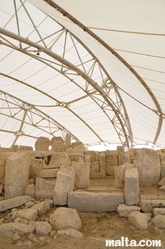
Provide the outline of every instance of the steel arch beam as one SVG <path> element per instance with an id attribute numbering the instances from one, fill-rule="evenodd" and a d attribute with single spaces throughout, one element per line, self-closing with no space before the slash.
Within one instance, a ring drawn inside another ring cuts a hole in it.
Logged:
<path id="1" fill-rule="evenodd" d="M 113 111 L 114 111 L 115 115 L 119 122 L 120 126 L 120 130 L 121 131 L 117 132 L 120 139 L 123 145 L 127 146 L 129 149 L 129 147 L 132 142 L 131 137 L 132 139 L 132 133 L 130 133 L 130 128 L 126 122 L 123 116 L 114 104 L 110 99 L 104 90 L 97 84 L 86 74 L 67 60 L 56 54 L 47 48 L 43 47 L 40 45 L 22 37 L 9 31 L 0 28 L 0 33 L 6 36 L 14 39 L 20 42 L 30 46 L 37 49 L 37 50 L 41 51 L 46 54 L 58 61 L 75 72 L 87 81 L 95 90 L 95 91 L 101 95 L 109 107 L 110 105 Z M 25 53 L 24 49 L 20 48 L 19 47 L 19 51 L 21 51 Z M 123 136 L 125 137 L 125 141 L 123 143 L 123 139 L 120 138 Z M 18 51 L 18 48 L 14 48 L 17 49 Z"/>

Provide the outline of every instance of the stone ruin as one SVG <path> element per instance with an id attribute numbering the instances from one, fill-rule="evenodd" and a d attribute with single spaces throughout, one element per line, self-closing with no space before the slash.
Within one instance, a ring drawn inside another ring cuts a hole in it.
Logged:
<path id="1" fill-rule="evenodd" d="M 13 236 L 13 238 L 19 239 L 21 235 L 30 234 L 31 240 L 37 240 L 35 235 L 51 235 L 56 237 L 57 230 L 59 234 L 69 234 L 73 236 L 83 236 L 79 231 L 81 227 L 81 221 L 77 211 L 94 212 L 118 211 L 121 217 L 128 217 L 129 221 L 138 229 L 147 229 L 149 216 L 144 213 L 150 213 L 153 217 L 152 222 L 158 227 L 165 228 L 165 195 L 153 196 L 155 195 L 145 196 L 140 194 L 140 187 L 146 187 L 159 186 L 161 190 L 165 189 L 165 150 L 161 150 L 157 151 L 148 149 L 131 149 L 125 153 L 123 146 L 117 147 L 117 150 L 112 151 L 108 150 L 104 152 L 88 151 L 82 143 L 78 141 L 71 144 L 70 136 L 66 136 L 65 142 L 62 137 L 53 137 L 51 141 L 45 137 L 39 137 L 36 142 L 35 147 L 35 152 L 31 147 L 25 146 L 13 146 L 9 149 L 4 148 L 0 148 L 0 211 L 2 215 L 6 210 L 10 210 L 10 220 L 7 224 L 4 218 L 0 218 L 0 236 Z M 114 188 L 108 191 L 90 191 L 90 181 L 93 179 L 115 179 Z M 42 221 L 41 216 L 48 212 L 53 207 L 57 207 L 53 214 L 46 220 Z"/>

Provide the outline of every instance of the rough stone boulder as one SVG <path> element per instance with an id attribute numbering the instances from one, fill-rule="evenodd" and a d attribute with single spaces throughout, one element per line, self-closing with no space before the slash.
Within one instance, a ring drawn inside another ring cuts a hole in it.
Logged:
<path id="1" fill-rule="evenodd" d="M 156 199 L 151 200 L 141 199 L 140 202 L 140 206 L 141 210 L 145 213 L 151 213 L 153 208 L 165 208 L 165 200 L 161 199 L 163 200 L 159 199 L 155 200 Z"/>
<path id="2" fill-rule="evenodd" d="M 29 221 L 35 221 L 38 217 L 38 213 L 36 209 L 28 208 L 24 209 L 22 209 L 14 211 L 11 212 L 13 213 L 11 213 L 14 218 L 19 218 L 17 217 L 22 218 L 23 218 Z"/>
<path id="3" fill-rule="evenodd" d="M 64 152 L 66 150 L 65 147 L 64 141 L 62 137 L 53 137 L 50 142 L 51 147 L 52 146 L 51 150 L 53 151 L 60 152 Z"/>
<path id="4" fill-rule="evenodd" d="M 76 209 L 67 208 L 63 207 L 59 207 L 61 208 L 56 209 L 52 215 L 50 217 L 50 223 L 53 229 L 58 230 L 65 230 L 69 228 L 72 228 L 76 230 L 80 230 L 82 226 L 80 218 L 76 210 Z"/>
<path id="5" fill-rule="evenodd" d="M 128 219 L 130 223 L 138 229 L 141 230 L 147 230 L 148 228 L 148 223 L 149 217 L 145 214 L 141 213 L 137 211 L 134 211 L 136 212 L 131 212 L 133 213 L 129 214 Z"/>
<path id="6" fill-rule="evenodd" d="M 119 216 L 122 217 L 128 217 L 130 213 L 137 211 L 140 212 L 140 207 L 136 206 L 128 206 L 124 204 L 119 204 L 118 208 L 117 206 L 117 211 L 119 212 Z"/>
<path id="7" fill-rule="evenodd" d="M 49 165 L 51 165 L 58 168 L 59 167 L 63 166 L 61 165 L 65 166 L 69 166 L 70 164 L 70 159 L 68 155 L 66 154 L 68 153 L 62 152 L 56 152 L 58 153 L 54 153 L 50 160 Z"/>
<path id="8" fill-rule="evenodd" d="M 47 222 L 36 222 L 36 235 L 45 236 L 51 233 L 52 232 L 52 228 L 50 224 Z"/>
<path id="9" fill-rule="evenodd" d="M 17 231 L 19 235 L 26 235 L 34 232 L 35 228 L 34 226 L 29 225 L 21 223 L 5 223 L 0 225 L 0 236 L 9 236 L 11 237 L 15 231 Z"/>
<path id="10" fill-rule="evenodd" d="M 30 162 L 31 158 L 30 156 L 31 154 L 27 152 L 17 152 L 7 158 L 6 163 L 5 183 L 5 199 L 23 195 L 25 186 L 28 184 L 29 174 Z"/>
<path id="11" fill-rule="evenodd" d="M 152 219 L 154 220 L 152 220 L 154 224 L 156 227 L 165 229 L 165 215 L 157 215 Z"/>
<path id="12" fill-rule="evenodd" d="M 38 151 L 47 151 L 49 148 L 50 142 L 49 138 L 45 137 L 38 137 L 35 143 L 35 150 Z"/>
<path id="13" fill-rule="evenodd" d="M 134 164 L 136 168 L 137 166 L 139 177 L 139 182 L 141 186 L 152 186 L 156 185 L 159 181 L 160 179 L 161 167 L 160 162 L 160 158 L 158 152 L 154 150 L 144 148 L 142 149 L 135 149 L 135 153 Z"/>
<path id="14" fill-rule="evenodd" d="M 80 232 L 72 228 L 69 228 L 65 230 L 60 230 L 56 233 L 59 235 L 64 235 L 76 237 L 83 237 L 83 234 Z"/>

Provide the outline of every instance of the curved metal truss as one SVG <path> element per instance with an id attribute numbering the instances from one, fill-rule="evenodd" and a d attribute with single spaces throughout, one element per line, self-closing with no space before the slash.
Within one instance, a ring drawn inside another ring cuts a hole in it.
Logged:
<path id="1" fill-rule="evenodd" d="M 31 126 L 35 129 L 39 129 L 40 130 L 49 136 L 56 136 L 57 132 L 65 141 L 66 137 L 66 133 L 70 135 L 72 141 L 78 141 L 78 138 L 77 138 L 55 120 L 49 116 L 47 115 L 37 108 L 29 103 L 23 101 L 5 92 L 1 91 L 0 92 L 0 100 L 2 104 L 1 108 L 0 109 L 0 115 L 5 116 L 9 119 L 18 121 L 20 123 L 19 128 L 19 129 L 15 131 L 13 130 L 9 130 L 1 129 L 2 132 L 12 133 L 15 137 L 15 138 L 12 145 L 14 145 L 17 141 L 20 136 L 23 136 L 32 138 L 37 139 L 37 136 L 33 136 L 24 132 L 24 126 Z M 22 117 L 21 119 L 19 118 Z"/>
<path id="2" fill-rule="evenodd" d="M 61 102 L 53 96 L 34 87 L 25 80 L 22 81 L 18 79 L 1 72 L 1 76 L 17 82 L 22 85 L 25 85 L 36 90 L 54 101 L 54 107 L 58 106 L 65 108 L 77 117 L 82 122 L 97 136 L 99 141 L 103 142 L 101 138 L 77 113 L 72 110 L 72 103 L 76 102 L 82 99 L 89 97 L 96 103 L 112 124 L 117 134 L 122 145 L 128 148 L 132 146 L 133 140 L 132 130 L 127 112 L 117 86 L 105 69 L 98 60 L 87 48 L 80 40 L 58 23 L 56 23 L 54 32 L 47 35 L 42 33 L 35 23 L 24 1 L 20 0 L 20 5 L 18 8 L 15 0 L 13 0 L 15 11 L 14 15 L 10 18 L 16 18 L 16 25 L 17 33 L 14 33 L 4 28 L 0 28 L 0 46 L 6 46 L 14 51 L 16 50 L 40 62 L 44 65 L 53 69 L 59 74 L 61 74 L 78 87 L 85 93 L 81 98 L 75 98 L 71 101 L 65 102 Z M 1 115 L 6 115 L 12 118 L 17 118 L 16 114 L 13 115 L 13 109 L 17 109 L 16 113 L 23 112 L 20 129 L 16 131 L 11 131 L 17 136 L 12 144 L 16 143 L 18 137 L 23 135 L 26 136 L 31 136 L 23 133 L 23 127 L 25 123 L 42 130 L 42 122 L 44 119 L 47 123 L 46 127 L 46 132 L 52 136 L 54 135 L 56 130 L 60 130 L 63 134 L 71 132 L 61 124 L 57 122 L 40 110 L 41 104 L 36 107 L 32 104 L 28 103 L 9 94 L 1 91 L 1 97 L 6 104 L 4 105 L 9 109 L 8 114 L 4 114 L 1 111 Z M 38 40 L 31 40 L 31 32 L 25 39 L 21 34 L 21 22 L 18 15 L 18 9 L 23 8 L 33 28 L 33 33 L 37 34 Z M 39 121 L 36 124 L 33 120 L 33 116 L 37 116 Z M 161 111 L 156 101 L 155 103 L 159 112 Z M 161 126 L 161 120 L 160 118 L 158 133 Z M 59 40 L 62 45 L 59 51 Z M 152 97 L 154 97 L 147 88 L 147 90 Z M 70 135 L 75 139 L 78 139 L 72 134 Z M 7 131 L 0 129 L 4 132 L 10 132 L 8 129 Z M 45 15 L 45 19 L 50 18 Z"/>

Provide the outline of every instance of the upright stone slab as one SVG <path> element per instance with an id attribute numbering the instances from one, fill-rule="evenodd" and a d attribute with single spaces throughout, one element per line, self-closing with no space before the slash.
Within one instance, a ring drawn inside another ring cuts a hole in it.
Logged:
<path id="1" fill-rule="evenodd" d="M 113 211 L 117 210 L 117 206 L 120 204 L 124 203 L 124 196 L 122 192 L 114 193 L 97 193 L 81 191 L 71 191 L 68 196 L 68 205 L 70 208 L 74 208 L 79 211 L 92 212 L 100 212 Z"/>
<path id="2" fill-rule="evenodd" d="M 118 165 L 122 165 L 124 163 L 124 159 L 123 161 L 124 157 L 124 147 L 122 146 L 117 146 L 118 158 Z"/>
<path id="3" fill-rule="evenodd" d="M 74 186 L 75 176 L 75 170 L 73 167 L 69 166 L 61 166 L 60 170 L 58 171 L 57 176 L 56 184 L 54 189 L 53 200 L 53 204 L 56 205 L 63 206 L 67 204 L 68 202 L 68 193 L 73 190 Z"/>
<path id="4" fill-rule="evenodd" d="M 164 176 L 165 178 L 165 153 L 162 153 L 159 155 L 160 157 L 161 171 L 160 176 L 161 180 Z"/>
<path id="5" fill-rule="evenodd" d="M 71 135 L 70 134 L 66 134 L 65 142 L 65 146 L 67 150 L 69 150 L 71 146 Z"/>
<path id="6" fill-rule="evenodd" d="M 114 167 L 115 177 L 115 187 L 118 188 L 122 188 L 120 189 L 124 188 L 124 186 L 125 182 L 124 184 L 125 176 L 124 178 L 125 171 L 125 167 L 122 165 L 118 166 L 116 166 Z"/>
<path id="7" fill-rule="evenodd" d="M 84 189 L 89 188 L 90 184 L 90 176 L 89 178 L 90 172 L 90 163 L 82 162 L 83 163 L 77 162 L 72 161 L 71 167 L 72 166 L 75 170 L 75 186 L 79 189 Z"/>
<path id="8" fill-rule="evenodd" d="M 30 157 L 28 152 L 24 153 L 25 152 L 17 152 L 7 158 L 6 163 L 5 183 L 5 199 L 23 195 L 25 186 L 28 184 L 29 175 L 30 161 Z"/>
<path id="9" fill-rule="evenodd" d="M 100 166 L 100 170 L 102 178 L 105 178 L 106 176 L 106 167 L 105 156 L 105 152 L 100 152 L 99 157 Z"/>
<path id="10" fill-rule="evenodd" d="M 12 152 L 0 152 L 0 179 L 0 183 L 4 183 L 1 181 L 2 178 L 4 178 L 5 174 L 6 161 L 8 157 L 9 157 L 14 153 Z"/>
<path id="11" fill-rule="evenodd" d="M 138 205 L 139 203 L 139 181 L 137 168 L 127 168 L 125 172 L 125 189 L 124 187 L 125 203 L 127 205 Z"/>
<path id="12" fill-rule="evenodd" d="M 48 151 L 49 150 L 50 140 L 46 137 L 38 137 L 36 142 L 35 145 L 35 150 L 38 151 Z"/>
<path id="13" fill-rule="evenodd" d="M 53 181 L 46 180 L 41 178 L 36 178 L 36 182 L 35 195 L 37 198 L 53 198 L 54 191 L 55 185 L 56 184 L 55 180 Z"/>

